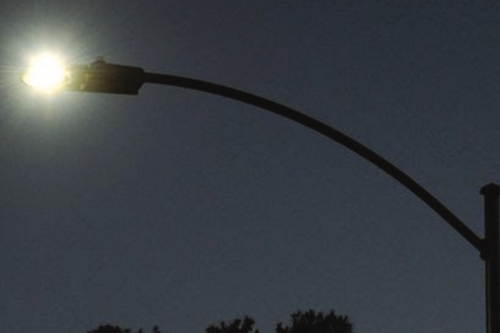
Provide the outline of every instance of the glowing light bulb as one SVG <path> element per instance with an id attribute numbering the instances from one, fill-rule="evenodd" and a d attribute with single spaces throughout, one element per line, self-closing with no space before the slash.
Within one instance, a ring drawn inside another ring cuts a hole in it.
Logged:
<path id="1" fill-rule="evenodd" d="M 67 81 L 68 75 L 63 62 L 59 57 L 46 53 L 33 58 L 31 60 L 29 67 L 22 73 L 22 80 L 25 84 L 42 91 L 49 92 L 59 89 Z"/>

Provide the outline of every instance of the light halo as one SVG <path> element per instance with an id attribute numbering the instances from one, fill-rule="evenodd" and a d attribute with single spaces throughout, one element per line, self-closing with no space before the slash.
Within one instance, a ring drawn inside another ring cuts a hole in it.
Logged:
<path id="1" fill-rule="evenodd" d="M 67 82 L 69 75 L 64 62 L 60 56 L 45 52 L 31 58 L 29 62 L 29 66 L 22 72 L 22 81 L 29 86 L 34 88 L 37 90 L 45 92 L 52 92 L 58 90 Z"/>

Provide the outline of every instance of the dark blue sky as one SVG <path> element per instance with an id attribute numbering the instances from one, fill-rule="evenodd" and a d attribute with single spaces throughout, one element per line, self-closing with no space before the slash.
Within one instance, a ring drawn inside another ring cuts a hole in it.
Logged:
<path id="1" fill-rule="evenodd" d="M 169 87 L 145 86 L 138 97 L 65 93 L 46 97 L 32 92 L 19 82 L 19 72 L 29 56 L 40 50 L 54 50 L 74 63 L 87 63 L 99 55 L 111 62 L 140 66 L 149 71 L 175 74 L 213 81 L 260 95 L 303 111 L 354 137 L 400 167 L 445 203 L 479 235 L 483 233 L 482 200 L 478 189 L 490 182 L 500 182 L 500 6 L 489 1 L 98 1 L 22 0 L 0 4 L 0 180 L 0 332 L 83 333 L 107 322 L 137 329 L 158 325 L 168 333 L 201 333 L 209 324 L 249 314 L 264 333 L 298 309 L 334 310 L 350 316 L 357 332 L 446 332 L 467 333 L 484 331 L 484 266 L 476 250 L 415 197 L 382 172 L 349 151 L 303 127 L 257 109 L 223 98 Z"/>

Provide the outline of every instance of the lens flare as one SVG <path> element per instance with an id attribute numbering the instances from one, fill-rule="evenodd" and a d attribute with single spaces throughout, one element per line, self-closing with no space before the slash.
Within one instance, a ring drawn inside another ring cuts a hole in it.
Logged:
<path id="1" fill-rule="evenodd" d="M 63 61 L 57 56 L 45 53 L 31 59 L 29 67 L 22 73 L 22 81 L 26 84 L 32 87 L 45 92 L 50 92 L 58 89 L 64 84 L 68 76 Z"/>

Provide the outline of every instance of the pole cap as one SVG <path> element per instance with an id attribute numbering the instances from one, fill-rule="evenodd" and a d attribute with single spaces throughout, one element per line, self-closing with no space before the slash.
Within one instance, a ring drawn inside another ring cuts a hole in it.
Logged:
<path id="1" fill-rule="evenodd" d="M 493 195 L 500 196 L 500 186 L 494 183 L 491 183 L 481 188 L 480 193 L 482 195 L 486 196 Z"/>

